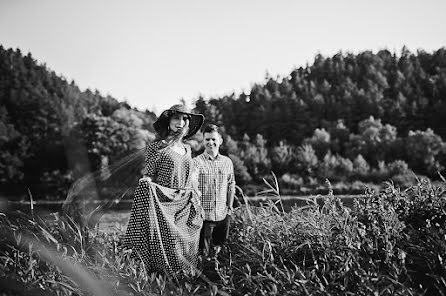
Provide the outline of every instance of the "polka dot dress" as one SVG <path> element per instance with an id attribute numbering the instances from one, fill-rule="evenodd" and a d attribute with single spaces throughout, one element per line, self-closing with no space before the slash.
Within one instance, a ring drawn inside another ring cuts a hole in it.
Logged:
<path id="1" fill-rule="evenodd" d="M 173 274 L 179 271 L 189 271 L 195 268 L 198 260 L 198 242 L 203 219 L 203 213 L 197 193 L 192 187 L 193 182 L 192 178 L 193 163 L 190 148 L 185 146 L 187 152 L 183 155 L 169 148 L 162 148 L 160 141 L 147 145 L 145 174 L 151 178 L 153 182 L 140 182 L 135 191 L 131 214 L 124 240 L 124 244 L 132 249 L 133 253 L 139 256 L 143 261 L 147 270 L 163 273 Z"/>

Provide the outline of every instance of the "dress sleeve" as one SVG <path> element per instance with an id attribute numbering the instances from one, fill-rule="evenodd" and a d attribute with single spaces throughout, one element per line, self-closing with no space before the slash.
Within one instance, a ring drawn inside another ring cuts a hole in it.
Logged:
<path id="1" fill-rule="evenodd" d="M 144 175 L 151 178 L 153 181 L 156 171 L 156 161 L 159 155 L 159 153 L 158 146 L 156 142 L 146 145 L 145 165 Z"/>

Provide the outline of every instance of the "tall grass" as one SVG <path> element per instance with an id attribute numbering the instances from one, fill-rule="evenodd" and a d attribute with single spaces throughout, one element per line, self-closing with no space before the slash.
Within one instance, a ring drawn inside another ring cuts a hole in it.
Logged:
<path id="1" fill-rule="evenodd" d="M 279 197 L 277 201 L 254 207 L 249 205 L 249 200 L 240 192 L 243 203 L 234 213 L 229 241 L 215 262 L 203 262 L 200 273 L 193 275 L 181 275 L 175 279 L 155 274 L 147 274 L 140 262 L 130 257 L 129 253 L 120 247 L 121 232 L 102 232 L 97 229 L 88 229 L 86 237 L 78 223 L 68 216 L 53 215 L 53 221 L 47 221 L 18 212 L 0 213 L 0 288 L 4 295 L 290 295 L 446 295 L 446 195 L 444 186 L 434 186 L 423 179 L 403 191 L 389 183 L 384 191 L 378 194 L 366 189 L 365 198 L 356 200 L 352 208 L 347 207 L 330 191 L 327 195 L 308 199 L 306 206 L 293 208 L 286 213 L 281 205 L 279 189 L 273 175 L 273 182 L 265 181 L 266 189 L 264 194 Z M 315 198 L 324 198 L 321 205 Z"/>

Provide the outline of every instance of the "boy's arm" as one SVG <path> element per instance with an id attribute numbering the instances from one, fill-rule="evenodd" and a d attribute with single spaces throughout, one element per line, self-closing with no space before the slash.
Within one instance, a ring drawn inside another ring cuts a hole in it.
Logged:
<path id="1" fill-rule="evenodd" d="M 235 193 L 235 181 L 233 164 L 231 160 L 230 161 L 230 172 L 228 180 L 228 187 L 227 206 L 229 210 L 230 208 L 231 212 L 233 208 L 233 204 Z"/>
<path id="2" fill-rule="evenodd" d="M 200 171 L 199 166 L 199 162 L 197 157 L 195 157 L 191 160 L 193 161 L 193 165 L 191 177 L 191 181 L 192 187 L 196 189 L 197 191 L 197 193 L 201 198 L 202 194 L 202 193 L 200 189 L 200 185 L 199 178 Z"/>

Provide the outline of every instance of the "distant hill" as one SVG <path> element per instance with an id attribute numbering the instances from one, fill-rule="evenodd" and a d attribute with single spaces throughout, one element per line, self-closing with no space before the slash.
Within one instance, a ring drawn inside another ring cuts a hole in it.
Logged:
<path id="1" fill-rule="evenodd" d="M 323 127 L 327 129 L 341 119 L 348 130 L 358 132 L 358 123 L 363 120 L 372 116 L 396 127 L 400 136 L 406 136 L 409 131 L 432 129 L 437 134 L 446 140 L 446 49 L 442 48 L 430 53 L 421 50 L 414 54 L 404 47 L 400 53 L 393 53 L 387 50 L 382 50 L 376 53 L 366 51 L 356 54 L 339 52 L 331 57 L 316 55 L 314 63 L 305 67 L 300 67 L 281 77 L 266 77 L 265 82 L 255 84 L 247 93 L 207 99 L 199 98 L 196 103 L 197 110 L 205 114 L 206 120 L 224 126 L 227 132 L 237 140 L 241 140 L 246 133 L 251 138 L 260 133 L 271 146 L 285 140 L 290 144 L 299 145 L 303 139 L 311 135 L 315 129 Z"/>
<path id="2" fill-rule="evenodd" d="M 331 57 L 316 55 L 313 65 L 297 68 L 287 75 L 280 77 L 266 77 L 265 81 L 254 84 L 248 93 L 206 99 L 199 97 L 195 102 L 195 110 L 205 115 L 206 123 L 214 123 L 222 127 L 225 139 L 222 151 L 230 156 L 234 163 L 237 183 L 253 195 L 264 185 L 263 178 L 271 176 L 271 171 L 276 173 L 283 192 L 302 194 L 326 191 L 325 180 L 330 179 L 340 193 L 359 193 L 364 189 L 364 184 L 379 183 L 391 179 L 400 184 L 409 184 L 413 179 L 412 169 L 417 174 L 434 177 L 444 170 L 446 162 L 446 124 L 446 48 L 441 48 L 431 53 L 420 50 L 413 54 L 404 47 L 399 54 L 384 50 L 375 53 L 368 51 L 355 54 L 341 52 Z M 36 199 L 63 199 L 69 186 L 79 176 L 108 164 L 112 164 L 144 146 L 146 142 L 154 139 L 153 122 L 156 118 L 155 114 L 147 110 L 142 112 L 109 96 L 103 96 L 97 91 L 81 91 L 73 81 L 69 82 L 32 58 L 31 54 L 23 55 L 20 50 L 6 49 L 0 46 L 0 197 L 4 195 L 25 198 L 29 189 Z M 198 135 L 190 142 L 195 153 L 202 149 Z M 138 169 L 130 172 L 139 175 Z"/>
<path id="3" fill-rule="evenodd" d="M 73 178 L 74 164 L 70 162 L 70 155 L 80 152 L 73 152 L 71 148 L 81 145 L 88 154 L 93 170 L 102 159 L 94 159 L 94 152 L 101 153 L 109 161 L 134 149 L 145 139 L 154 138 L 152 123 L 156 117 L 154 113 L 147 110 L 143 112 L 131 107 L 126 102 L 119 102 L 111 96 L 103 96 L 97 91 L 81 91 L 73 81 L 69 82 L 35 60 L 30 53 L 23 55 L 20 50 L 7 49 L 0 47 L 0 192 L 14 194 L 28 188 L 33 192 L 45 192 L 41 185 L 57 187 L 62 184 L 68 184 Z M 109 140 L 111 147 L 95 147 L 95 138 L 101 133 Z M 73 140 L 72 133 L 76 134 L 77 146 Z"/>
<path id="4" fill-rule="evenodd" d="M 313 64 L 294 69 L 291 73 L 276 77 L 266 76 L 265 81 L 254 84 L 249 91 L 238 95 L 234 94 L 206 99 L 201 97 L 196 100 L 196 110 L 205 115 L 206 121 L 222 126 L 227 136 L 224 148 L 236 165 L 236 180 L 259 186 L 254 191 L 265 187 L 261 179 L 271 177 L 271 170 L 277 174 L 282 193 L 288 190 L 293 194 L 302 194 L 327 192 L 326 180 L 330 179 L 337 193 L 363 192 L 366 185 L 379 184 L 391 180 L 399 186 L 410 186 L 414 181 L 414 173 L 439 180 L 439 171 L 444 173 L 446 161 L 446 48 L 441 48 L 430 53 L 419 49 L 415 54 L 404 48 L 397 54 L 384 49 L 377 52 L 366 51 L 356 54 L 339 52 L 331 57 L 316 55 Z"/>

